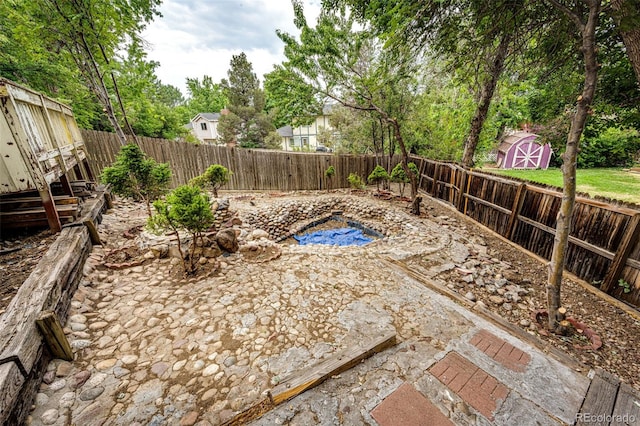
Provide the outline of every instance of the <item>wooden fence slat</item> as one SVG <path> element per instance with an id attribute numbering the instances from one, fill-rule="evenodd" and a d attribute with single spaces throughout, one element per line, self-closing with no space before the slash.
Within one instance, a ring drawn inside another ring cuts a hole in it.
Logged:
<path id="1" fill-rule="evenodd" d="M 601 290 L 610 294 L 619 279 L 625 266 L 630 253 L 640 236 L 640 212 L 639 214 L 634 215 L 628 225 L 622 241 L 615 255 L 606 275 L 602 285 Z"/>
<path id="2" fill-rule="evenodd" d="M 526 196 L 527 188 L 526 184 L 523 183 L 518 186 L 514 200 L 508 225 L 507 226 L 505 237 L 512 240 L 515 227 L 519 215 Z"/>

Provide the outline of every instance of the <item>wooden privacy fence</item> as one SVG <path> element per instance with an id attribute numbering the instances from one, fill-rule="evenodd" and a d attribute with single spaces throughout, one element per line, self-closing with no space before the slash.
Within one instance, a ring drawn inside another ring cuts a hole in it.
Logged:
<path id="1" fill-rule="evenodd" d="M 530 251 L 546 259 L 550 259 L 555 235 L 556 218 L 561 202 L 562 194 L 556 190 L 466 169 L 453 163 L 439 162 L 412 155 L 411 160 L 419 167 L 419 189 L 455 206 L 459 211 Z M 230 181 L 224 189 L 239 190 L 271 190 L 278 191 L 327 189 L 325 170 L 332 165 L 336 172 L 330 183 L 333 188 L 348 187 L 347 176 L 354 172 L 366 179 L 376 165 L 376 157 L 307 153 L 298 153 L 201 145 L 143 137 L 139 140 L 142 150 L 158 161 L 168 163 L 173 171 L 173 185 L 178 186 L 201 174 L 210 164 L 221 164 L 233 172 Z M 586 281 L 592 283 L 613 296 L 636 306 L 640 306 L 640 210 L 577 196 L 565 268 Z M 82 131 L 91 165 L 98 171 L 112 164 L 120 148 L 119 142 L 114 134 L 95 131 Z M 395 166 L 401 159 L 397 155 L 390 166 Z"/>
<path id="2" fill-rule="evenodd" d="M 557 190 L 466 169 L 455 164 L 434 161 L 418 157 L 411 157 L 420 170 L 419 185 L 420 189 L 455 206 L 459 211 L 530 251 L 546 259 L 551 259 L 555 234 L 556 218 L 563 194 Z M 565 268 L 581 278 L 613 296 L 636 306 L 640 306 L 640 211 L 620 205 L 615 205 L 584 197 L 577 197 L 573 217 Z"/>
<path id="3" fill-rule="evenodd" d="M 228 148 L 224 146 L 200 145 L 154 138 L 138 137 L 141 149 L 157 161 L 169 164 L 173 172 L 173 187 L 185 184 L 191 179 L 201 174 L 212 164 L 220 164 L 228 168 L 233 174 L 223 189 L 236 190 L 277 190 L 281 191 L 326 189 L 328 184 L 333 188 L 349 186 L 347 178 L 350 173 L 357 173 L 365 180 L 376 165 L 376 156 L 339 155 L 237 148 Z M 105 167 L 112 165 L 120 148 L 119 142 L 115 134 L 97 131 L 83 130 L 82 133 L 93 169 L 99 172 Z M 325 172 L 329 166 L 335 167 L 335 174 L 329 183 L 325 177 Z M 394 167 L 401 158 L 395 157 L 392 163 Z"/>

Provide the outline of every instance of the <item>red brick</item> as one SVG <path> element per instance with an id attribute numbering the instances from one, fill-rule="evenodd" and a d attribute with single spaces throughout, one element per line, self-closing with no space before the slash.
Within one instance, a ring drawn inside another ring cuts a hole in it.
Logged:
<path id="1" fill-rule="evenodd" d="M 470 342 L 480 350 L 505 367 L 518 372 L 524 371 L 531 359 L 530 355 L 515 347 L 502 339 L 483 329 L 478 331 L 472 338 Z"/>
<path id="2" fill-rule="evenodd" d="M 456 393 L 465 401 L 492 422 L 499 402 L 505 399 L 509 392 L 508 388 L 470 361 L 454 352 L 450 352 L 438 363 L 433 366 L 430 370 L 432 374 Z M 512 347 L 504 349 L 501 356 L 506 357 L 512 352 Z M 509 353 L 505 355 L 508 349 Z"/>
<path id="3" fill-rule="evenodd" d="M 495 389 L 498 384 L 498 381 L 494 378 L 493 377 L 488 375 L 484 382 L 481 384 L 480 388 L 483 392 L 490 393 Z"/>
<path id="4" fill-rule="evenodd" d="M 370 412 L 372 416 L 380 426 L 453 426 L 453 424 L 442 412 L 410 384 L 405 383 L 392 393 L 381 403 Z"/>

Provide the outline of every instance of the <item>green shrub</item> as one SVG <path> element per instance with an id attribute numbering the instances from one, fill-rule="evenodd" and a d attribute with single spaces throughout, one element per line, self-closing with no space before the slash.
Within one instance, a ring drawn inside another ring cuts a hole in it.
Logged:
<path id="1" fill-rule="evenodd" d="M 327 189 L 329 190 L 331 186 L 331 183 L 332 179 L 336 172 L 334 166 L 329 166 L 325 171 L 325 176 L 327 179 Z"/>
<path id="2" fill-rule="evenodd" d="M 208 167 L 206 171 L 201 175 L 188 181 L 190 185 L 197 186 L 203 189 L 211 189 L 215 197 L 218 198 L 218 189 L 226 183 L 228 182 L 232 173 L 225 167 L 219 164 L 215 164 Z"/>
<path id="3" fill-rule="evenodd" d="M 157 213 L 148 219 L 148 227 L 155 232 L 171 230 L 177 235 L 178 247 L 186 274 L 192 274 L 196 272 L 197 266 L 197 260 L 195 254 L 198 240 L 202 240 L 203 232 L 210 228 L 214 221 L 214 217 L 210 205 L 209 197 L 197 186 L 183 185 L 170 192 L 164 200 L 156 200 L 153 205 Z M 184 255 L 182 242 L 179 233 L 180 229 L 186 231 L 193 237 L 188 257 Z"/>
<path id="4" fill-rule="evenodd" d="M 100 181 L 111 186 L 113 192 L 124 197 L 129 197 L 146 203 L 148 213 L 151 215 L 151 203 L 167 192 L 171 177 L 171 171 L 167 163 L 158 163 L 144 154 L 137 144 L 127 144 L 121 148 L 112 166 L 103 168 Z"/>
<path id="5" fill-rule="evenodd" d="M 400 184 L 400 194 L 403 198 L 404 191 L 406 184 L 410 182 L 410 178 L 408 177 L 403 167 L 402 168 L 402 163 L 398 163 L 394 168 L 391 173 L 390 178 L 392 182 L 396 182 Z M 410 171 L 417 176 L 419 173 L 417 166 L 412 162 L 407 164 Z"/>
<path id="6" fill-rule="evenodd" d="M 578 157 L 578 167 L 583 168 L 610 167 L 625 167 L 632 166 L 634 162 L 634 158 L 640 148 L 640 133 L 634 129 L 623 129 L 616 127 L 611 127 L 606 129 L 597 135 L 590 137 L 585 137 L 581 143 L 581 148 Z"/>
<path id="7" fill-rule="evenodd" d="M 389 175 L 387 171 L 381 166 L 377 165 L 373 170 L 368 177 L 368 181 L 371 183 L 375 181 L 378 192 L 380 189 L 380 183 L 389 180 Z"/>
<path id="8" fill-rule="evenodd" d="M 353 189 L 363 189 L 365 188 L 365 184 L 363 180 L 358 174 L 354 173 L 350 173 L 347 179 L 349 183 Z"/>

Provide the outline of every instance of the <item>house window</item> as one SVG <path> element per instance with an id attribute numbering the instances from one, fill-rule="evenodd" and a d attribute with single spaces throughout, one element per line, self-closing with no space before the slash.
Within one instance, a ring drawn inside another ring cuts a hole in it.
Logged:
<path id="1" fill-rule="evenodd" d="M 302 138 L 302 146 L 307 147 L 309 146 L 308 138 Z"/>
<path id="2" fill-rule="evenodd" d="M 201 127 L 201 130 L 205 130 L 206 132 L 207 128 L 207 123 L 203 122 L 204 123 L 200 123 Z"/>
<path id="3" fill-rule="evenodd" d="M 289 144 L 290 146 L 294 146 L 295 141 L 294 140 L 293 138 L 289 138 Z"/>

